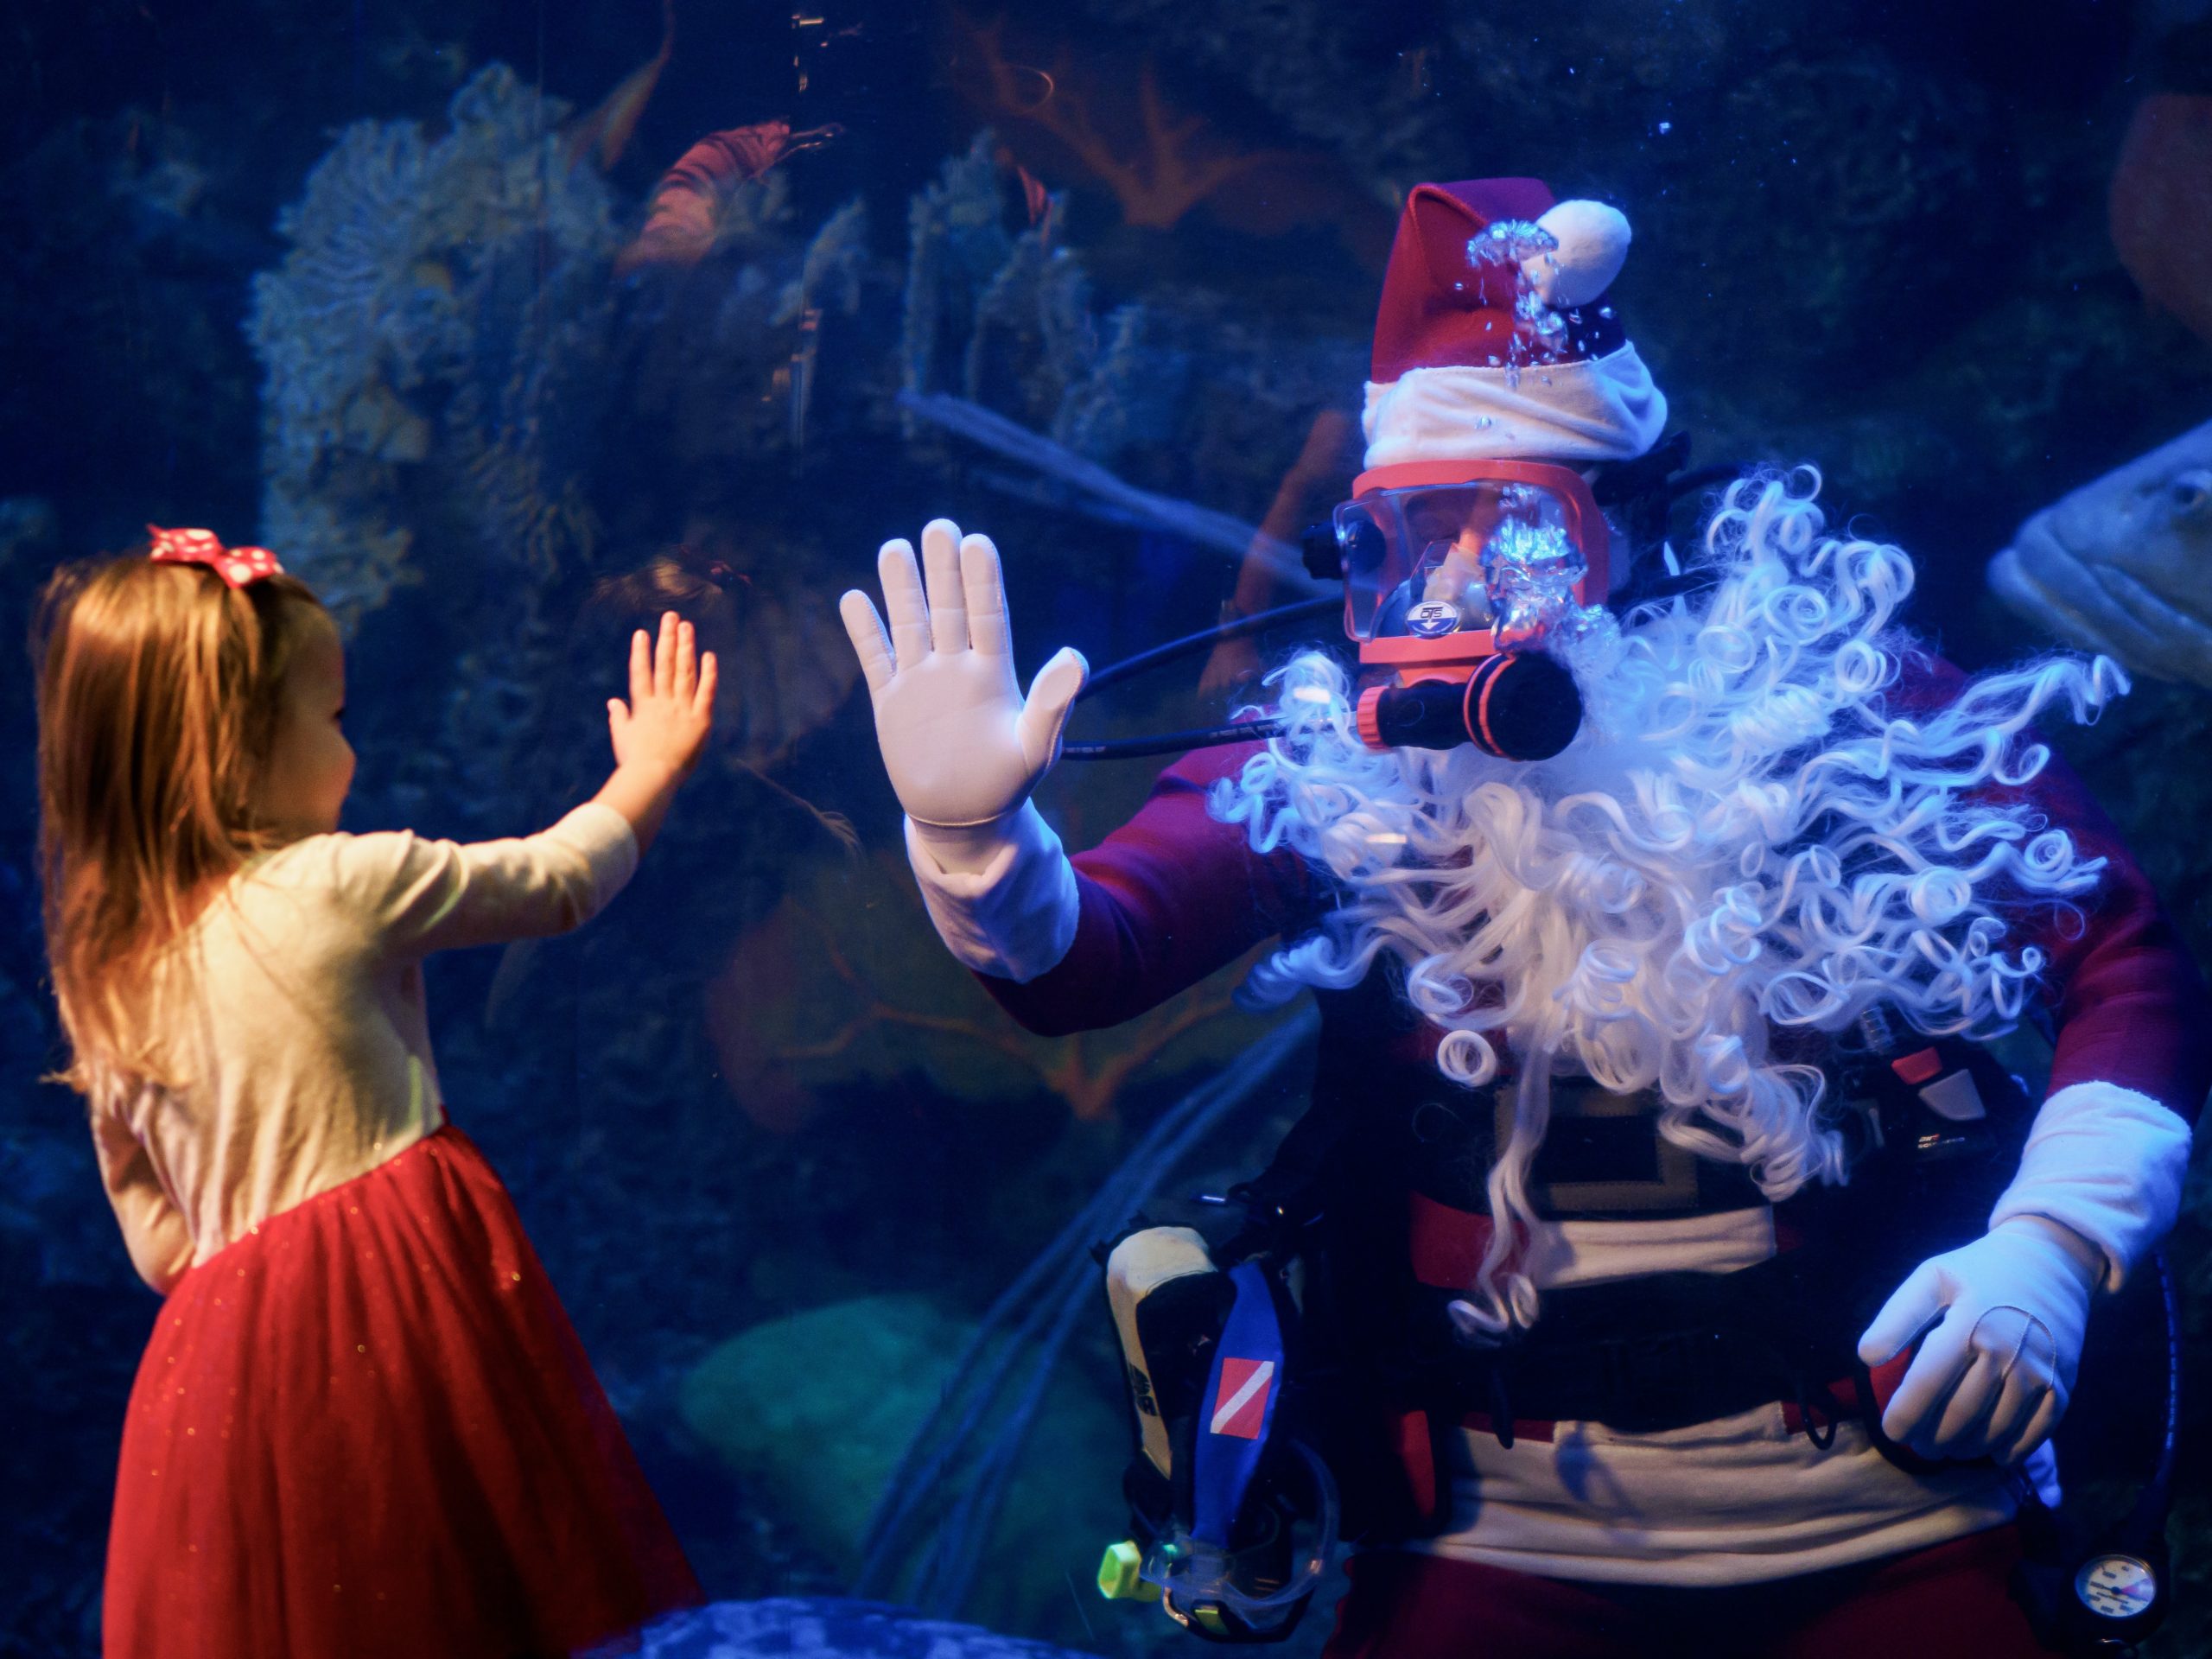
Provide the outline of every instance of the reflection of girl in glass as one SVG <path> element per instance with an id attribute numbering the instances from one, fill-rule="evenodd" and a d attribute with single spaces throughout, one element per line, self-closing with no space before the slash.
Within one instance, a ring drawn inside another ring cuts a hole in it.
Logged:
<path id="1" fill-rule="evenodd" d="M 1441 489 L 1413 498 L 1404 511 L 1405 534 L 1414 555 L 1409 575 L 1386 597 L 1379 611 L 1375 635 L 1386 638 L 1413 634 L 1427 637 L 1478 627 L 1489 620 L 1481 557 L 1486 540 L 1497 524 L 1502 509 L 1494 489 Z"/>
<path id="2" fill-rule="evenodd" d="M 1568 605 L 1586 568 L 1567 531 L 1558 502 L 1547 492 L 1525 485 L 1472 484 L 1404 492 L 1403 533 L 1414 555 L 1410 573 L 1382 604 L 1375 637 L 1438 636 L 1491 626 L 1507 600 L 1521 600 L 1530 608 Z"/>
<path id="3" fill-rule="evenodd" d="M 431 951 L 574 928 L 626 882 L 707 736 L 716 670 L 673 616 L 632 641 L 629 701 L 609 705 L 617 768 L 597 798 L 535 836 L 467 846 L 397 834 L 336 833 L 355 761 L 340 727 L 345 675 L 338 632 L 315 597 L 259 549 L 224 549 L 205 532 L 157 532 L 153 554 L 64 572 L 49 591 L 40 700 L 42 829 L 52 975 L 111 1199 L 137 1270 L 166 1297 L 134 1386 L 123 1439 L 105 1586 L 105 1650 L 139 1657 L 567 1653 L 697 1597 L 697 1589 L 499 1179 L 445 1114 L 427 1034 L 421 963 Z"/>

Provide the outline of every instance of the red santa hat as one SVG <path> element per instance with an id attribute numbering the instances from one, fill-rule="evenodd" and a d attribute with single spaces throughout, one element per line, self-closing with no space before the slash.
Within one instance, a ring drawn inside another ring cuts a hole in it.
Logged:
<path id="1" fill-rule="evenodd" d="M 1572 461 L 1632 458 L 1649 451 L 1664 430 L 1668 404 L 1604 299 L 1624 261 L 1631 233 L 1618 210 L 1592 200 L 1556 201 L 1542 181 L 1523 178 L 1416 185 L 1405 203 L 1382 286 L 1363 416 L 1368 470 L 1409 462 L 1520 459 Z"/>

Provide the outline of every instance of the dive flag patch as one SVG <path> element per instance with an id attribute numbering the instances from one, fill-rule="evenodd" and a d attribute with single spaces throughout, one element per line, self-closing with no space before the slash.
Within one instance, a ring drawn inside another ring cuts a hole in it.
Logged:
<path id="1" fill-rule="evenodd" d="M 1221 1363 L 1220 1383 L 1210 1426 L 1212 1433 L 1257 1440 L 1261 1436 L 1275 1367 L 1274 1360 L 1242 1359 L 1224 1356 Z"/>

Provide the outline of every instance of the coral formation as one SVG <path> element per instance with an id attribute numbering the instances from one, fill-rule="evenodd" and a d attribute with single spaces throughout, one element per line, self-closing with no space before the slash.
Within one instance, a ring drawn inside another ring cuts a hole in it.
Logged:
<path id="1" fill-rule="evenodd" d="M 962 378 L 965 397 L 998 409 L 1036 429 L 1056 431 L 1072 390 L 1088 376 L 1096 351 L 1089 276 L 1073 251 L 1055 243 L 1053 233 L 1063 198 L 1052 198 L 1037 222 L 1018 238 L 976 303 L 973 328 L 964 354 Z"/>
<path id="2" fill-rule="evenodd" d="M 1163 99 L 1156 70 L 1149 62 L 1139 71 L 1136 86 L 1138 132 L 1132 148 L 1103 129 L 1076 75 L 1071 54 L 1062 51 L 1050 73 L 1010 62 L 1001 49 L 1001 24 L 971 30 L 968 44 L 987 75 L 991 104 L 1034 124 L 1058 142 L 1084 170 L 1111 191 L 1127 226 L 1169 229 L 1197 207 L 1285 158 L 1272 151 L 1237 151 L 1212 137 L 1205 116 L 1173 114 Z M 1041 75 L 1047 91 L 1041 99 L 1025 96 L 1024 82 Z"/>
<path id="3" fill-rule="evenodd" d="M 902 1294 L 836 1302 L 753 1326 L 714 1349 L 685 1379 L 680 1396 L 685 1422 L 737 1472 L 761 1486 L 814 1546 L 849 1571 L 857 1568 L 870 1515 L 907 1446 L 944 1393 L 960 1381 L 954 1366 L 973 1328 L 922 1296 Z M 991 1537 L 976 1541 L 993 1563 L 967 1616 L 1002 1629 L 1036 1630 L 1065 1624 L 1065 1573 L 1095 1571 L 1097 1545 L 1120 1522 L 1116 1497 L 1126 1440 L 1119 1402 L 1071 1372 L 1056 1380 L 1033 1457 L 1027 1461 Z"/>
<path id="4" fill-rule="evenodd" d="M 1220 293 L 1187 285 L 1156 283 L 1098 322 L 1092 313 L 1094 284 L 1081 255 L 1058 239 L 1061 213 L 1052 206 L 1018 237 L 1007 232 L 1007 181 L 987 132 L 912 200 L 900 354 L 901 386 L 908 400 L 957 387 L 965 399 L 1046 435 L 1080 459 L 1118 469 L 1149 490 L 1257 518 L 1298 452 L 1292 435 L 1356 382 L 1363 353 L 1357 341 L 1257 325 Z M 962 366 L 956 382 L 950 366 L 954 350 Z"/>
<path id="5" fill-rule="evenodd" d="M 909 211 L 909 245 L 899 352 L 901 389 L 916 394 L 940 389 L 945 334 L 962 340 L 973 330 L 980 302 L 1012 251 L 1012 239 L 1003 227 L 1004 195 L 991 134 L 978 133 L 965 154 L 944 161 L 938 177 L 912 198 Z"/>
<path id="6" fill-rule="evenodd" d="M 416 122 L 359 123 L 346 129 L 278 226 L 291 247 L 279 269 L 256 278 L 250 334 L 264 367 L 264 493 L 262 531 L 350 625 L 418 575 L 410 558 L 420 533 L 399 505 L 435 470 L 458 501 L 442 535 L 470 534 L 490 560 L 542 574 L 589 544 L 593 529 L 549 452 L 547 428 L 567 388 L 593 371 L 609 309 L 604 280 L 614 245 L 610 196 L 595 174 L 568 166 L 554 129 L 566 109 L 494 64 L 454 93 L 444 136 L 433 137 Z"/>

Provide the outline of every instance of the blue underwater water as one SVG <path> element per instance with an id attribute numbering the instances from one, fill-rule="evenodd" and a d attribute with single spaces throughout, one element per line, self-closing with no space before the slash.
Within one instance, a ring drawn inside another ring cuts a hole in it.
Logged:
<path id="1" fill-rule="evenodd" d="M 1123 1524 L 1128 1395 L 1090 1250 L 1146 1202 L 1221 1191 L 1260 1166 L 1306 1103 L 1311 1013 L 1233 1005 L 1234 964 L 1151 1015 L 1072 1039 L 1022 1033 L 940 946 L 916 893 L 838 595 L 875 582 L 876 549 L 943 513 L 998 543 L 1023 682 L 1062 645 L 1096 666 L 1309 592 L 1293 550 L 1351 489 L 1381 277 L 1405 190 L 1416 181 L 1526 174 L 1623 207 L 1636 238 L 1611 302 L 1664 390 L 1694 467 L 1817 465 L 1832 512 L 1916 557 L 1913 626 L 1975 669 L 2058 645 L 2115 655 L 2138 689 L 2094 728 L 2050 732 L 2125 830 L 2199 963 L 2212 963 L 2212 16 L 2192 0 L 1999 5 L 1719 0 L 1346 7 L 1319 0 L 656 4 L 650 0 L 211 0 L 28 9 L 0 49 L 0 636 L 28 639 L 41 584 L 61 562 L 135 546 L 149 520 L 270 545 L 343 620 L 359 772 L 344 824 L 477 840 L 537 830 L 598 787 L 628 629 L 675 606 L 723 663 L 715 740 L 630 890 L 577 935 L 435 959 L 428 994 L 445 1095 L 504 1178 L 709 1598 L 647 1640 L 652 1656 L 1153 1654 L 1190 1643 L 1152 1607 L 1100 1599 L 1092 1575 Z M 47 1077 L 63 1052 L 41 945 L 32 675 L 14 658 L 0 685 L 0 1656 L 96 1652 L 103 1549 L 124 1402 L 159 1302 L 135 1278 L 102 1197 L 81 1103 Z M 1312 617 L 1139 676 L 1077 709 L 1071 741 L 1219 723 L 1296 645 L 1343 643 L 1332 619 Z M 2212 1646 L 2212 1505 L 2199 1433 L 2184 1440 L 2171 1655 Z M 1160 763 L 1062 764 L 1038 799 L 1071 849 L 1125 821 Z M 2118 1379 L 2084 1373 L 2075 1467 L 2093 1497 L 2142 1466 Z M 704 137 L 741 131 L 753 167 L 656 219 L 664 175 Z M 2173 1243 L 2185 1293 L 2212 1277 L 2201 1191 Z M 2210 1358 L 2199 1300 L 2184 1296 L 2190 1362 Z M 1318 1653 L 1325 1606 L 1293 1639 Z"/>

